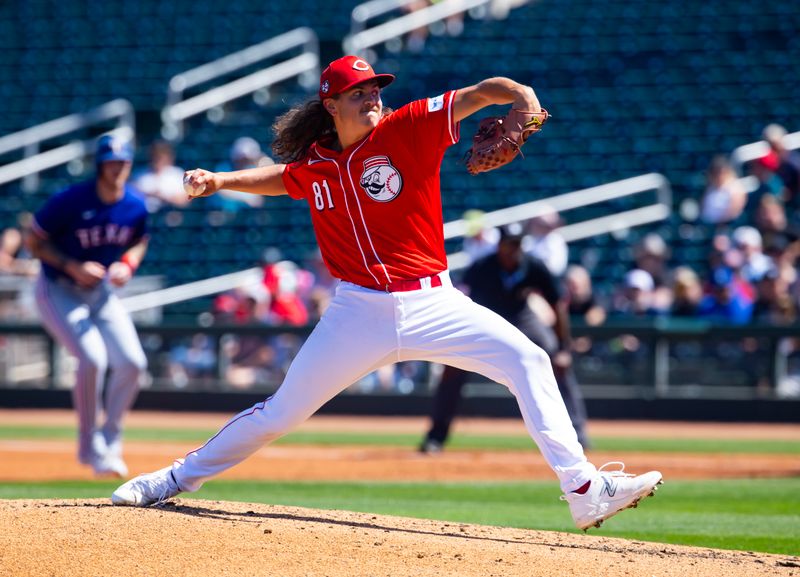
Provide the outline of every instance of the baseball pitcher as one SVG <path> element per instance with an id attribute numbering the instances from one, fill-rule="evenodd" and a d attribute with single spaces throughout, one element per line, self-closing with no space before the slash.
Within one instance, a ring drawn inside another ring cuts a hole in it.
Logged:
<path id="1" fill-rule="evenodd" d="M 506 78 L 490 78 L 475 85 L 412 102 L 392 112 L 383 106 L 381 91 L 395 79 L 391 74 L 376 74 L 367 62 L 354 55 L 334 60 L 321 74 L 318 98 L 297 107 L 276 120 L 273 150 L 283 164 L 228 173 L 214 173 L 198 169 L 187 173 L 186 186 L 191 196 L 207 196 L 222 188 L 269 196 L 287 195 L 307 202 L 322 256 L 332 275 L 341 279 L 332 302 L 292 364 L 280 389 L 271 397 L 237 415 L 207 443 L 165 469 L 133 479 L 113 492 L 113 504 L 147 506 L 185 491 L 195 491 L 210 478 L 235 465 L 264 445 L 289 432 L 350 384 L 387 363 L 412 360 L 437 362 L 480 373 L 508 387 L 518 400 L 527 428 L 558 478 L 579 528 L 594 526 L 653 492 L 662 475 L 656 471 L 637 477 L 618 471 L 599 470 L 587 460 L 560 396 L 548 355 L 500 316 L 474 302 L 453 287 L 447 271 L 439 180 L 440 165 L 446 150 L 459 140 L 459 121 L 490 105 L 512 105 L 507 120 L 491 129 L 498 147 L 483 143 L 469 158 L 510 153 L 512 159 L 528 136 L 540 129 L 545 115 L 533 89 Z M 474 166 L 497 168 L 495 159 Z"/>

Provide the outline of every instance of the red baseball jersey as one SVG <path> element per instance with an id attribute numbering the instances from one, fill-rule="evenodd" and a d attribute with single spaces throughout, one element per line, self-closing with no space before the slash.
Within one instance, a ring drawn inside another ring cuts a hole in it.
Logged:
<path id="1" fill-rule="evenodd" d="M 446 269 L 439 173 L 442 159 L 447 148 L 459 140 L 459 125 L 453 118 L 454 90 L 437 97 L 412 102 L 384 117 L 368 136 L 339 153 L 327 148 L 324 142 L 314 143 L 303 160 L 287 165 L 283 175 L 284 184 L 291 197 L 308 201 L 317 240 L 324 260 L 332 275 L 340 279 L 371 288 L 382 289 L 392 282 L 430 276 Z"/>

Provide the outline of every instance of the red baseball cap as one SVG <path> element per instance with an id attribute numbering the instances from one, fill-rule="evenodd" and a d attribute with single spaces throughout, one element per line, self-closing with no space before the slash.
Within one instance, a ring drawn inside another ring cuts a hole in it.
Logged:
<path id="1" fill-rule="evenodd" d="M 396 77 L 391 74 L 376 74 L 368 62 L 357 56 L 349 55 L 333 61 L 321 74 L 320 81 L 319 96 L 321 100 L 335 96 L 351 88 L 357 84 L 374 79 L 378 81 L 379 86 L 383 88 L 391 83 Z"/>

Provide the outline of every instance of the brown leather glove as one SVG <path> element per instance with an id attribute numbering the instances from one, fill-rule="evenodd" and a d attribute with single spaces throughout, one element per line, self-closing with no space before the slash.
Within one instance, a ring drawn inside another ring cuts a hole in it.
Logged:
<path id="1" fill-rule="evenodd" d="M 544 108 L 539 112 L 535 112 L 511 109 L 505 117 L 490 117 L 481 121 L 474 137 L 472 146 L 465 155 L 464 159 L 468 172 L 473 175 L 495 169 L 509 163 L 521 152 L 521 148 L 531 134 L 538 132 L 549 118 L 549 114 Z"/>

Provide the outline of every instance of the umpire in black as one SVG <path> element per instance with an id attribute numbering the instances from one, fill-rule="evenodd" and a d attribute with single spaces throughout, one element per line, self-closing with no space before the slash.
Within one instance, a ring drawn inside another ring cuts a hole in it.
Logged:
<path id="1" fill-rule="evenodd" d="M 562 295 L 559 282 L 542 261 L 524 253 L 522 248 L 523 228 L 518 222 L 500 227 L 500 239 L 496 251 L 478 260 L 468 268 L 463 277 L 462 288 L 475 302 L 488 308 L 512 323 L 550 356 L 558 386 L 581 444 L 588 448 L 586 430 L 586 412 L 583 398 L 572 367 L 568 305 Z M 461 392 L 469 373 L 446 365 L 433 400 L 431 427 L 420 447 L 422 453 L 433 453 L 441 451 L 446 440 L 461 397 Z M 542 322 L 528 304 L 528 299 L 532 293 L 538 293 L 553 309 L 556 321 L 553 328 Z"/>

